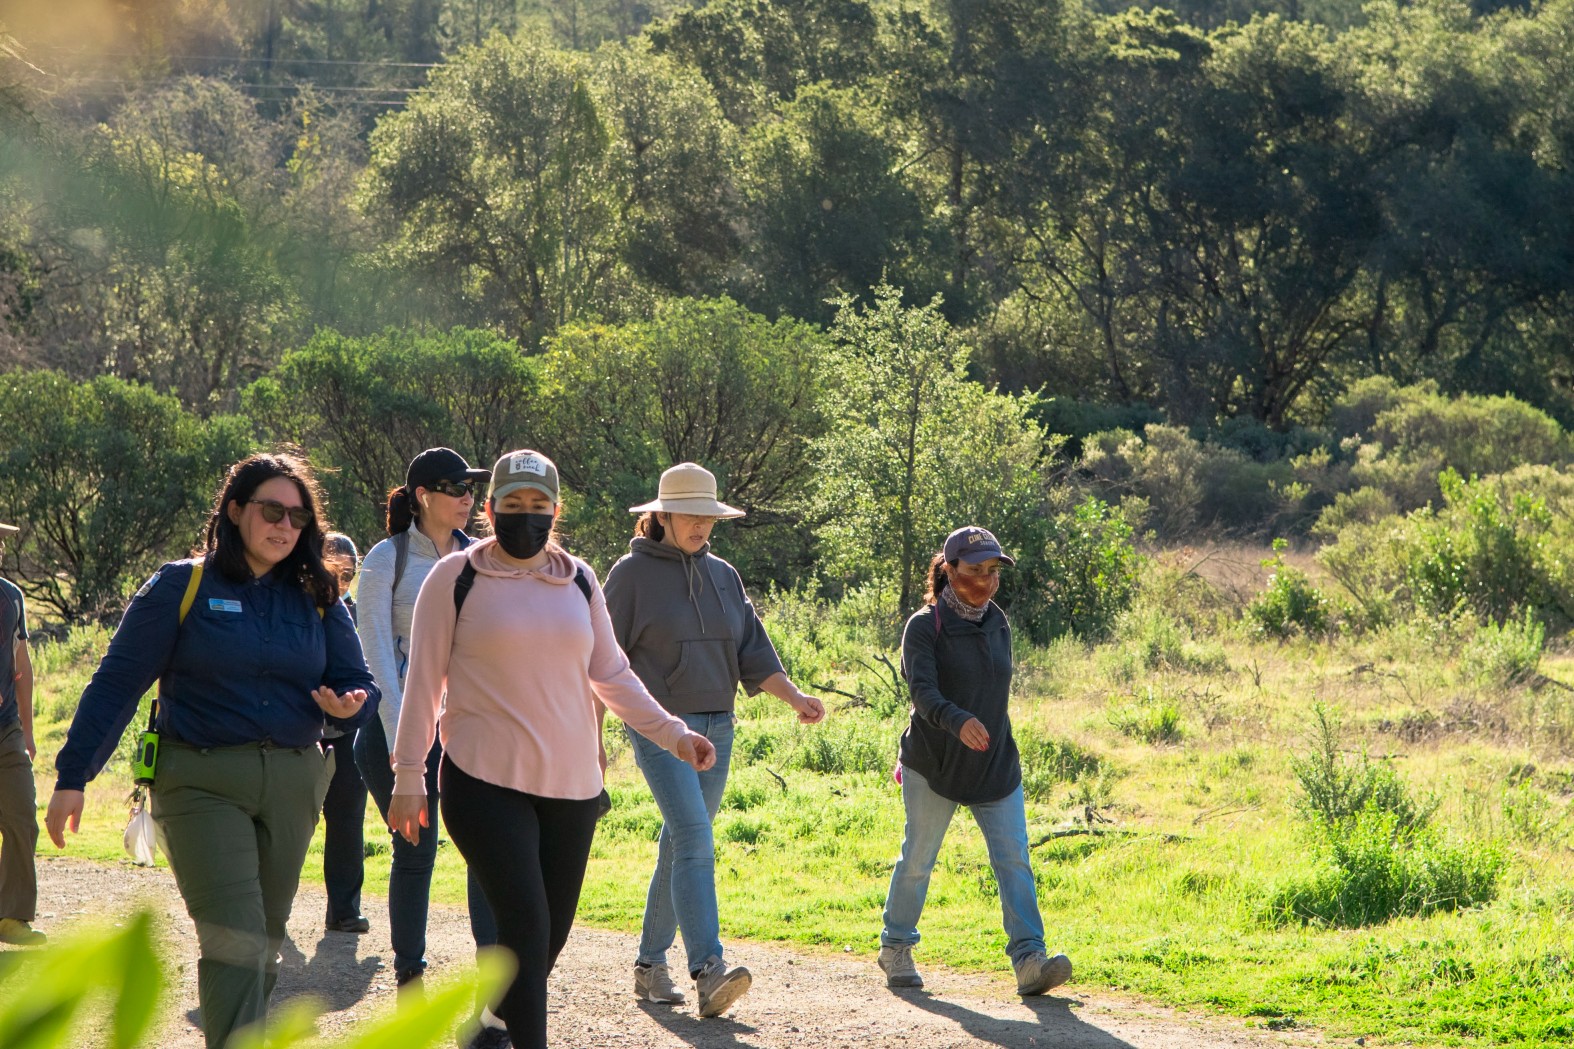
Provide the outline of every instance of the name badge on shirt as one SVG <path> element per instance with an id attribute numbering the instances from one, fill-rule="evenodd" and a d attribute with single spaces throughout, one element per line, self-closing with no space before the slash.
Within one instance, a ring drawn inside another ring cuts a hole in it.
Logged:
<path id="1" fill-rule="evenodd" d="M 243 607 L 239 600 L 210 598 L 208 602 L 208 607 L 212 611 L 231 613 L 243 613 Z"/>

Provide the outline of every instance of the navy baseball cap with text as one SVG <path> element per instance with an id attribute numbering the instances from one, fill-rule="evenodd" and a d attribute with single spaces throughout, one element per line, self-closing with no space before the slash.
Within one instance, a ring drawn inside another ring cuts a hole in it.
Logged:
<path id="1" fill-rule="evenodd" d="M 976 526 L 965 526 L 954 531 L 946 538 L 943 549 L 943 557 L 948 562 L 958 562 L 977 563 L 998 557 L 1002 564 L 1010 566 L 1015 564 L 1014 559 L 1004 553 L 994 535 L 987 530 Z"/>

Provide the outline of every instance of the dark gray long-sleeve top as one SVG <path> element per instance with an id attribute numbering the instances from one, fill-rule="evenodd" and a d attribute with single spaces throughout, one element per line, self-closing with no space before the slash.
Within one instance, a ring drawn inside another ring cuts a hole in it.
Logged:
<path id="1" fill-rule="evenodd" d="M 691 558 L 676 547 L 636 536 L 627 554 L 610 569 L 603 587 L 616 638 L 642 682 L 669 713 L 680 714 L 732 711 L 740 682 L 753 695 L 761 684 L 783 668 L 734 567 L 710 553 L 708 544 Z"/>
<path id="2" fill-rule="evenodd" d="M 994 802 L 1012 793 L 1021 782 L 1020 757 L 1010 725 L 1009 698 L 1013 667 L 1011 633 L 1006 615 L 992 602 L 980 623 L 970 622 L 933 604 L 913 614 L 905 626 L 902 647 L 902 671 L 908 683 L 914 711 L 900 744 L 901 763 L 917 771 L 938 795 L 961 804 Z M 959 740 L 962 726 L 975 716 L 989 733 L 991 745 L 983 752 L 974 751 Z"/>

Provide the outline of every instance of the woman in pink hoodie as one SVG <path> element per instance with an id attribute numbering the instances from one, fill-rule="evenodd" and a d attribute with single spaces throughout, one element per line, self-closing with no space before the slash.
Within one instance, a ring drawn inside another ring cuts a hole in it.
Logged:
<path id="1" fill-rule="evenodd" d="M 424 582 L 414 610 L 410 660 L 393 758 L 395 785 L 388 823 L 413 843 L 426 823 L 424 760 L 438 731 L 445 751 L 439 773 L 441 814 L 453 840 L 476 876 L 497 917 L 499 943 L 516 954 L 519 970 L 497 1009 L 516 1049 L 546 1047 L 546 981 L 572 924 L 595 827 L 602 784 L 597 699 L 633 728 L 701 772 L 715 762 L 712 743 L 663 709 L 642 685 L 616 641 L 599 584 L 589 566 L 566 552 L 553 538 L 560 490 L 555 463 L 535 451 L 521 450 L 503 455 L 494 467 L 485 511 L 496 535 L 441 559 Z"/>

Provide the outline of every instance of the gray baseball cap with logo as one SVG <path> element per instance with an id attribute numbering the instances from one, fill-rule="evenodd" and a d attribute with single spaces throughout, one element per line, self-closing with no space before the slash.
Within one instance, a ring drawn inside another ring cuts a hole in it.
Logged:
<path id="1" fill-rule="evenodd" d="M 492 470 L 489 497 L 494 502 L 512 492 L 524 488 L 534 489 L 548 495 L 556 505 L 559 501 L 559 478 L 558 471 L 553 461 L 541 453 L 527 448 L 506 453 L 498 459 Z"/>

